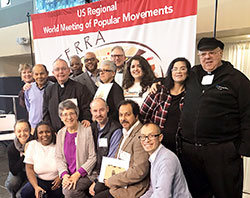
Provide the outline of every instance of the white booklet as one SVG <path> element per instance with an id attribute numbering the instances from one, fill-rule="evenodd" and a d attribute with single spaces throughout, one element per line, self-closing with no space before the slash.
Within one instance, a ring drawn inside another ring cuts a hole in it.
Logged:
<path id="1" fill-rule="evenodd" d="M 104 179 L 108 179 L 110 177 L 114 175 L 125 171 L 128 170 L 129 166 L 129 160 L 123 160 L 115 158 L 105 157 L 103 157 L 101 167 L 99 178 L 99 182 L 104 182 Z"/>

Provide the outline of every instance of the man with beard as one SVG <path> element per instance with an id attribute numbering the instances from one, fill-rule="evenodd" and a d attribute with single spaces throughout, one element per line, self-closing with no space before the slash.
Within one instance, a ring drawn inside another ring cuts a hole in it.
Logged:
<path id="1" fill-rule="evenodd" d="M 120 46 L 116 46 L 111 49 L 111 61 L 113 61 L 116 66 L 116 72 L 115 79 L 116 83 L 120 85 L 122 88 L 123 77 L 125 69 L 125 64 L 126 58 L 124 49 Z"/>
<path id="2" fill-rule="evenodd" d="M 123 136 L 118 150 L 115 157 L 129 162 L 129 167 L 127 170 L 112 176 L 106 180 L 104 180 L 104 184 L 100 183 L 96 184 L 102 186 L 99 191 L 96 188 L 94 193 L 90 191 L 91 195 L 95 198 L 125 198 L 139 198 L 147 189 L 149 185 L 149 169 L 148 154 L 143 148 L 140 142 L 139 137 L 141 130 L 142 126 L 143 126 L 139 120 L 139 105 L 135 102 L 131 100 L 123 100 L 119 105 L 119 120 L 123 128 L 122 130 Z"/>
<path id="3" fill-rule="evenodd" d="M 79 75 L 72 79 L 84 85 L 90 90 L 91 94 L 91 98 L 93 98 L 94 95 L 98 87 L 97 86 L 98 82 L 99 84 L 99 72 L 97 68 L 99 60 L 97 59 L 95 54 L 92 52 L 87 52 L 84 57 L 84 61 L 86 70 L 87 71 Z"/>
<path id="4" fill-rule="evenodd" d="M 116 152 L 118 148 L 122 134 L 121 127 L 120 123 L 108 117 L 109 108 L 105 101 L 101 98 L 96 98 L 90 103 L 90 108 L 92 116 L 93 123 L 91 125 L 97 156 L 97 161 L 95 167 L 92 172 L 93 179 L 94 181 L 89 190 L 92 193 L 94 193 L 94 189 L 99 187 L 95 185 L 97 181 L 97 177 L 100 173 L 101 164 L 103 155 L 104 156 L 109 157 L 115 157 Z"/>

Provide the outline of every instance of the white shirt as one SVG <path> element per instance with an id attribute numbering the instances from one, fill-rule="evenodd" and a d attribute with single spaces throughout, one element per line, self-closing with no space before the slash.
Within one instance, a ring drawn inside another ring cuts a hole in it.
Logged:
<path id="1" fill-rule="evenodd" d="M 128 131 L 124 128 L 122 129 L 123 137 L 122 141 L 120 145 L 117 157 L 119 158 L 121 151 L 121 149 L 124 143 L 131 133 L 132 131 L 140 122 L 138 119 L 137 121 Z"/>
<path id="2" fill-rule="evenodd" d="M 142 86 L 141 88 L 140 82 L 135 82 L 131 87 L 125 90 L 124 91 L 124 95 L 125 99 L 130 99 L 138 103 L 138 104 L 140 108 L 143 103 L 146 97 L 149 93 L 149 89 L 140 96 L 141 90 L 142 92 Z"/>
<path id="3" fill-rule="evenodd" d="M 58 175 L 58 171 L 56 166 L 55 153 L 56 145 L 54 144 L 53 143 L 47 146 L 42 145 L 41 143 L 35 140 L 31 140 L 33 141 L 30 141 L 26 151 L 24 162 L 28 164 L 32 164 L 34 167 L 34 171 L 39 178 L 43 180 L 54 180 Z"/>

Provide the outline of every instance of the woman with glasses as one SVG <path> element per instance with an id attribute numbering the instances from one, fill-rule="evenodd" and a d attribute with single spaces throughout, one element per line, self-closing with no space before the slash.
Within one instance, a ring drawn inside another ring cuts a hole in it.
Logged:
<path id="1" fill-rule="evenodd" d="M 88 197 L 86 192 L 87 192 L 89 187 L 92 183 L 89 178 L 91 172 L 95 165 L 96 159 L 95 147 L 92 134 L 91 127 L 84 127 L 78 120 L 79 113 L 79 109 L 71 99 L 67 99 L 59 104 L 59 116 L 65 127 L 59 130 L 57 135 L 56 156 L 57 169 L 62 180 L 63 193 L 66 198 L 76 198 L 81 197 L 83 198 Z"/>
<path id="2" fill-rule="evenodd" d="M 131 99 L 138 103 L 140 107 L 148 93 L 149 89 L 155 78 L 154 74 L 149 63 L 148 62 L 144 57 L 137 55 L 136 55 L 130 59 L 126 68 L 124 77 L 123 82 L 123 86 L 125 99 Z"/>
<path id="3" fill-rule="evenodd" d="M 185 58 L 175 58 L 170 64 L 168 69 L 166 78 L 161 86 L 158 88 L 156 93 L 152 93 L 147 96 L 141 107 L 140 113 L 141 115 L 142 123 L 152 122 L 159 126 L 163 135 L 162 144 L 166 147 L 172 151 L 176 153 L 176 135 L 182 106 L 185 92 L 185 82 L 187 78 L 190 71 L 191 66 L 189 61 Z"/>
<path id="4" fill-rule="evenodd" d="M 61 185 L 61 179 L 59 178 L 58 171 L 56 166 L 55 153 L 56 146 L 55 143 L 56 137 L 51 127 L 48 123 L 41 121 L 36 127 L 34 133 L 34 140 L 29 142 L 26 152 L 24 161 L 26 164 L 26 172 L 29 182 L 22 188 L 21 195 L 22 198 L 30 198 L 37 197 L 35 198 L 43 197 L 42 194 L 45 194 L 47 198 L 61 198 L 63 197 Z"/>

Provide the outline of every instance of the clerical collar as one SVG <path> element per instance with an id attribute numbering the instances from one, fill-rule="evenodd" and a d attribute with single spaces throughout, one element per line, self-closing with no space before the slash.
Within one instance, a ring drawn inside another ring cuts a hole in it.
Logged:
<path id="1" fill-rule="evenodd" d="M 68 84 L 69 78 L 64 84 L 60 84 L 57 82 L 60 88 L 66 88 L 64 87 Z"/>

